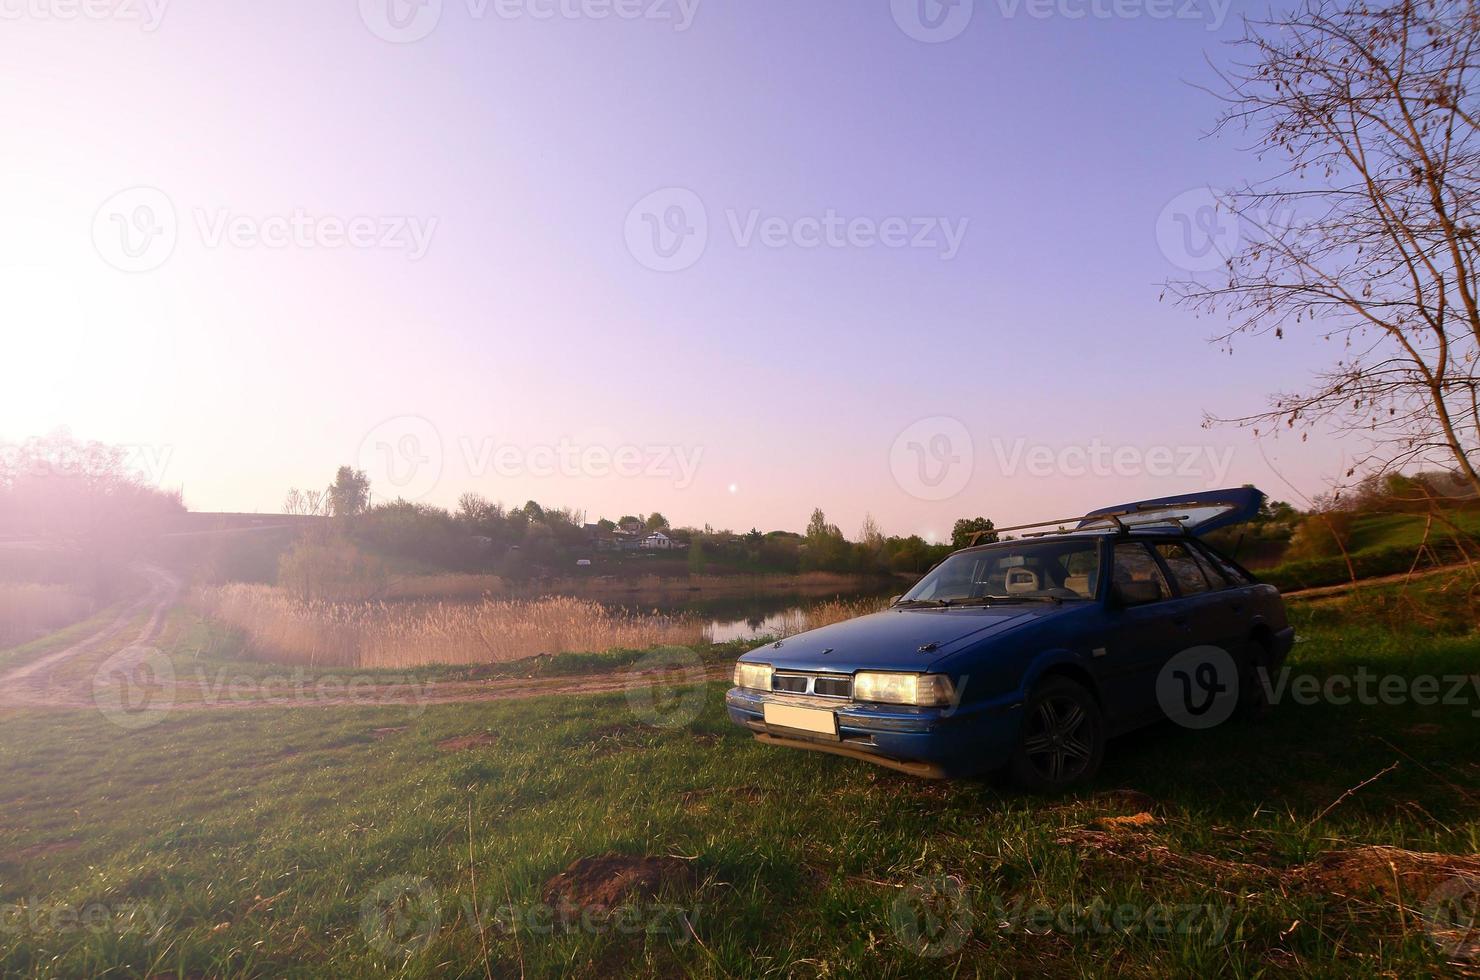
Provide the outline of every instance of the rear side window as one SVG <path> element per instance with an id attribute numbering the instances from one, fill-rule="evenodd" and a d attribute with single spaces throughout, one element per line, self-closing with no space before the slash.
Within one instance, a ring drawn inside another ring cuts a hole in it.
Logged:
<path id="1" fill-rule="evenodd" d="M 1209 591 L 1212 587 L 1196 559 L 1185 545 L 1180 542 L 1167 542 L 1154 545 L 1157 553 L 1162 559 L 1182 595 L 1194 595 Z"/>
<path id="2" fill-rule="evenodd" d="M 1170 598 L 1170 591 L 1160 568 L 1144 545 L 1137 543 L 1119 543 L 1114 548 L 1114 583 L 1118 586 L 1136 583 L 1149 583 L 1155 587 L 1157 594 L 1156 601 Z"/>
<path id="3" fill-rule="evenodd" d="M 1207 559 L 1233 586 L 1241 586 L 1250 584 L 1250 579 L 1224 557 L 1212 549 L 1199 544 L 1196 549 L 1197 553 Z"/>

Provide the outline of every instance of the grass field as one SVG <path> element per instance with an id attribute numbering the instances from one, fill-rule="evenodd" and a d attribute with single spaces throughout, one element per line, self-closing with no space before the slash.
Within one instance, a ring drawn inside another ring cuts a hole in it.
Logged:
<path id="1" fill-rule="evenodd" d="M 12 712 L 0 717 L 0 805 L 0 972 L 30 976 L 557 975 L 959 975 L 1030 972 L 1052 975 L 1431 975 L 1442 960 L 1420 913 L 1445 876 L 1443 860 L 1406 853 L 1480 853 L 1480 769 L 1473 746 L 1480 700 L 1443 705 L 1282 703 L 1265 722 L 1197 733 L 1167 725 L 1116 741 L 1097 783 L 1070 799 L 1027 798 L 989 779 L 930 784 L 858 763 L 762 747 L 726 723 L 719 683 L 690 703 L 682 697 L 655 716 L 622 694 L 463 705 L 175 713 L 154 727 L 123 733 L 95 712 Z M 1351 626 L 1328 604 L 1308 613 L 1291 667 L 1320 679 L 1361 672 L 1404 677 L 1472 674 L 1480 641 Z M 612 920 L 583 910 L 613 867 L 652 878 Z M 577 859 L 619 855 L 573 883 L 546 885 Z M 177 619 L 164 642 L 189 646 L 201 624 Z"/>

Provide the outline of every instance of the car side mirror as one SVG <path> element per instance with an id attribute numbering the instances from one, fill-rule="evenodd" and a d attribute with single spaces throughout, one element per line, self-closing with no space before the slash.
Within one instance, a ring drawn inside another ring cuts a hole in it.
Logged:
<path id="1" fill-rule="evenodd" d="M 1119 605 L 1125 607 L 1134 606 L 1154 602 L 1161 598 L 1160 590 L 1155 582 L 1145 581 L 1128 581 L 1115 583 L 1113 587 L 1112 594 Z"/>

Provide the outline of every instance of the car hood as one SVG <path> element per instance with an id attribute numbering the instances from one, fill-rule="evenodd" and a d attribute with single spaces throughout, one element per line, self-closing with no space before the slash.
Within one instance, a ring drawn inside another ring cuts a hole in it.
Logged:
<path id="1" fill-rule="evenodd" d="M 814 629 L 759 648 L 744 655 L 741 659 L 787 669 L 846 672 L 862 669 L 901 670 L 918 671 L 971 643 L 1054 613 L 1062 607 L 1017 604 L 986 607 L 944 608 L 895 608 Z"/>

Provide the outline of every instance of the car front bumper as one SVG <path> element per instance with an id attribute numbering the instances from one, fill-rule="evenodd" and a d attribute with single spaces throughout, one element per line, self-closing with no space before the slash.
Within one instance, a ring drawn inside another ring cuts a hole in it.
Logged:
<path id="1" fill-rule="evenodd" d="M 732 688 L 725 697 L 731 721 L 755 734 L 759 741 L 860 759 L 924 777 L 937 778 L 995 768 L 1005 764 L 1015 747 L 1021 723 L 1021 700 L 1011 700 L 941 708 L 877 704 Z M 837 737 L 768 724 L 763 713 L 767 702 L 832 711 L 837 716 Z"/>

